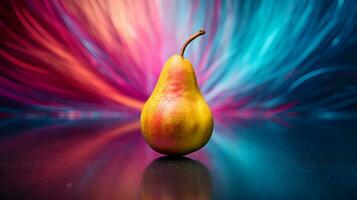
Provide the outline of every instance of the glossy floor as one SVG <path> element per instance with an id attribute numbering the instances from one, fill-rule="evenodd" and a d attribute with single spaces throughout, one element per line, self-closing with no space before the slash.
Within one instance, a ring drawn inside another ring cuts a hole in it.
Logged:
<path id="1" fill-rule="evenodd" d="M 114 119 L 110 120 L 83 120 L 71 121 L 35 119 L 31 120 L 0 120 L 0 185 L 1 199 L 156 199 L 294 199 L 356 199 L 357 183 L 357 127 L 353 120 L 349 121 L 331 120 L 327 121 L 294 119 L 248 120 L 235 120 L 216 124 L 213 137 L 203 149 L 188 156 L 190 158 L 168 158 L 154 152 L 145 144 L 140 134 L 138 121 Z"/>

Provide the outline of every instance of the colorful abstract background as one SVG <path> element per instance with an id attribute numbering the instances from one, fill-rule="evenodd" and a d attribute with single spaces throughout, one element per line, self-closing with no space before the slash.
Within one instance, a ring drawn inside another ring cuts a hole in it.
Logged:
<path id="1" fill-rule="evenodd" d="M 32 197 L 39 199 L 66 199 L 70 198 L 103 199 L 161 199 L 166 195 L 175 193 L 174 188 L 191 197 L 190 190 L 178 182 L 166 192 L 150 188 L 162 182 L 159 177 L 146 176 L 145 169 L 180 166 L 180 173 L 192 176 L 193 170 L 202 168 L 202 174 L 191 181 L 191 185 L 205 185 L 196 189 L 195 199 L 231 199 L 255 197 L 287 197 L 292 194 L 303 194 L 310 198 L 331 197 L 350 194 L 357 188 L 357 138 L 356 134 L 357 102 L 357 5 L 355 0 L 283 0 L 191 1 L 155 0 L 151 1 L 97 0 L 5 0 L 0 2 L 0 192 L 5 199 Z M 153 160 L 161 156 L 147 147 L 140 134 L 140 109 L 153 90 L 163 65 L 170 56 L 178 53 L 185 40 L 200 28 L 206 29 L 206 35 L 190 44 L 185 55 L 193 63 L 200 88 L 214 114 L 215 128 L 212 139 L 204 149 L 191 155 L 189 160 Z"/>

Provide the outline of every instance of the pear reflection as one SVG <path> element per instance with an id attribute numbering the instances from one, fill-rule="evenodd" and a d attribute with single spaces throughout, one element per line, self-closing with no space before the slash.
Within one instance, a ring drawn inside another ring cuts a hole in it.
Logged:
<path id="1" fill-rule="evenodd" d="M 209 170 L 200 162 L 184 157 L 161 157 L 152 162 L 146 169 L 142 178 L 141 185 L 141 193 L 142 199 L 149 200 L 158 200 L 162 199 L 169 200 L 183 199 L 188 200 L 204 200 L 211 199 L 212 187 L 212 183 Z"/>

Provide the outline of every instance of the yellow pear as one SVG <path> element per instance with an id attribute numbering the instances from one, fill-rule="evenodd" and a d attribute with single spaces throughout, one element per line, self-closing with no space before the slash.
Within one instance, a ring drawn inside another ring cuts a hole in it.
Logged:
<path id="1" fill-rule="evenodd" d="M 189 38 L 182 47 L 180 55 L 173 55 L 165 64 L 162 70 L 158 81 L 151 95 L 143 106 L 141 114 L 141 131 L 146 141 L 152 149 L 160 153 L 168 155 L 183 155 L 188 154 L 197 150 L 204 146 L 210 138 L 213 130 L 213 119 L 211 111 L 202 94 L 198 86 L 194 70 L 192 65 L 189 60 L 184 58 L 185 47 L 194 39 L 206 32 L 202 29 Z"/>

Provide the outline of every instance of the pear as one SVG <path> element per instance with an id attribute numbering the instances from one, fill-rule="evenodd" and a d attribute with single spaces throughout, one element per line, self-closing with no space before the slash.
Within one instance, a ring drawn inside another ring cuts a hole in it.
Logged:
<path id="1" fill-rule="evenodd" d="M 144 138 L 151 148 L 160 153 L 168 155 L 185 155 L 193 152 L 203 147 L 209 140 L 212 134 L 213 128 L 213 119 L 211 111 L 202 94 L 198 86 L 195 73 L 192 65 L 189 60 L 184 58 L 185 47 L 196 38 L 206 32 L 202 29 L 189 38 L 182 47 L 180 55 L 174 55 L 168 59 L 162 70 L 158 81 L 151 95 L 143 106 L 140 119 L 141 123 L 141 131 Z"/>

